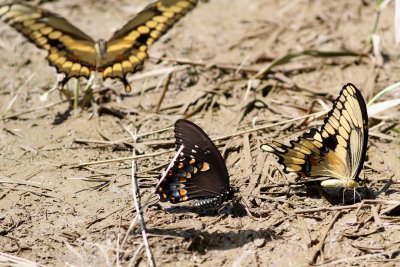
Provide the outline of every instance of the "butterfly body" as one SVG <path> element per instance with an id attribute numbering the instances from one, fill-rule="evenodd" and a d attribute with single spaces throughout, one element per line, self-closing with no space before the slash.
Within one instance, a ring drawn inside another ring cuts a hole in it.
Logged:
<path id="1" fill-rule="evenodd" d="M 325 119 L 323 125 L 320 130 L 314 128 L 301 136 L 295 141 L 290 141 L 290 147 L 277 142 L 272 142 L 261 146 L 262 150 L 273 153 L 279 157 L 279 163 L 283 165 L 285 173 L 293 173 L 300 177 L 326 177 L 331 178 L 321 183 L 322 186 L 329 187 L 337 187 L 354 188 L 359 187 L 358 176 L 361 171 L 366 154 L 368 135 L 368 116 L 365 102 L 359 90 L 353 84 L 347 84 L 342 89 L 332 108 Z"/>
<path id="2" fill-rule="evenodd" d="M 58 72 L 66 75 L 60 84 L 62 88 L 69 79 L 82 77 L 88 79 L 93 71 L 101 72 L 104 80 L 109 78 L 122 80 L 127 92 L 132 90 L 126 78 L 127 74 L 136 72 L 141 69 L 144 61 L 148 57 L 147 48 L 152 44 L 186 13 L 197 4 L 197 0 L 159 0 L 144 9 L 119 30 L 107 41 L 100 39 L 96 41 L 66 20 L 60 16 L 47 10 L 21 3 L 0 5 L 0 19 L 13 27 L 38 47 L 48 51 L 47 59 L 50 65 L 56 68 Z"/>
<path id="3" fill-rule="evenodd" d="M 181 119 L 175 123 L 175 143 L 177 152 L 182 145 L 183 149 L 156 191 L 160 198 L 160 201 L 165 202 L 169 201 L 174 204 L 197 198 L 198 202 L 194 205 L 204 207 L 220 204 L 225 201 L 233 198 L 235 189 L 229 186 L 229 175 L 224 160 L 218 150 L 205 132 L 197 125 L 189 121 Z M 161 179 L 162 175 L 158 178 Z"/>

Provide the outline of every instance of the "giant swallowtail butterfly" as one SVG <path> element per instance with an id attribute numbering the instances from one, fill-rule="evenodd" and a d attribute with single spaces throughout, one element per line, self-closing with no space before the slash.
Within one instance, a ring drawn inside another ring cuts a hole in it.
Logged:
<path id="1" fill-rule="evenodd" d="M 304 134 L 295 141 L 290 141 L 291 145 L 287 146 L 277 142 L 262 145 L 261 149 L 265 151 L 273 153 L 280 158 L 278 162 L 284 166 L 284 173 L 294 173 L 301 177 L 329 177 L 330 179 L 324 181 L 320 184 L 325 187 L 336 187 L 355 188 L 359 186 L 358 177 L 362 169 L 366 154 L 368 134 L 368 116 L 365 102 L 360 92 L 354 85 L 350 83 L 344 86 L 330 111 L 325 119 L 321 130 L 313 128 L 308 132 Z"/>
<path id="2" fill-rule="evenodd" d="M 223 158 L 215 145 L 205 132 L 197 125 L 187 120 L 181 119 L 176 121 L 174 128 L 176 152 L 183 144 L 184 148 L 178 156 L 173 166 L 169 171 L 164 179 L 161 183 L 156 192 L 160 196 L 160 201 L 165 202 L 177 203 L 195 199 L 200 200 L 194 205 L 203 207 L 220 204 L 224 201 L 232 199 L 236 190 L 229 185 L 229 175 Z"/>
<path id="3" fill-rule="evenodd" d="M 131 92 L 131 87 L 126 79 L 127 73 L 133 73 L 139 70 L 143 62 L 148 56 L 147 52 L 148 46 L 152 44 L 186 13 L 197 4 L 197 0 L 160 0 L 148 6 L 128 22 L 107 41 L 101 39 L 96 41 L 62 17 L 47 10 L 21 3 L 0 5 L 0 19 L 13 27 L 38 47 L 48 51 L 47 59 L 50 65 L 55 67 L 59 73 L 65 74 L 65 78 L 60 83 L 61 88 L 73 77 L 83 77 L 88 79 L 93 71 L 101 72 L 103 79 L 109 78 L 121 80 L 125 87 L 126 92 Z"/>

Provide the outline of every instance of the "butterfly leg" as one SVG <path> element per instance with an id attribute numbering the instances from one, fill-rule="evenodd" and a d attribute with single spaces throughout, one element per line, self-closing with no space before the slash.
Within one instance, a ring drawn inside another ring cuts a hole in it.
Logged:
<path id="1" fill-rule="evenodd" d="M 123 83 L 125 88 L 125 92 L 129 93 L 130 92 L 132 91 L 132 88 L 128 81 L 127 82 L 126 76 L 122 79 L 121 80 Z"/>

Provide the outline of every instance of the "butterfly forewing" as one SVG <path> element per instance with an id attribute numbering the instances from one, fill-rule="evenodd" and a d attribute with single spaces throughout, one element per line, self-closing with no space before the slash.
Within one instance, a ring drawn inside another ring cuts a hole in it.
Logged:
<path id="1" fill-rule="evenodd" d="M 347 167 L 341 169 L 346 170 L 344 175 L 336 178 L 349 179 L 355 179 L 361 171 L 363 163 L 365 159 L 368 136 L 368 118 L 366 104 L 359 90 L 353 84 L 347 84 L 342 90 L 333 107 L 324 121 L 324 124 L 321 130 L 321 135 L 327 148 L 333 152 L 337 157 L 333 157 L 333 160 L 328 159 L 328 163 L 334 160 L 340 160 L 341 164 L 331 164 L 338 169 L 340 165 L 344 165 Z"/>
<path id="2" fill-rule="evenodd" d="M 184 147 L 174 164 L 173 168 L 169 172 L 157 191 L 161 201 L 168 201 L 175 203 L 192 199 L 199 199 L 211 197 L 220 197 L 229 191 L 229 177 L 224 160 L 216 147 L 211 140 L 203 130 L 195 124 L 186 120 L 178 120 L 175 124 L 175 144 L 178 151 L 182 144 Z"/>
<path id="3" fill-rule="evenodd" d="M 291 145 L 287 146 L 276 142 L 260 146 L 264 151 L 271 152 L 279 157 L 279 163 L 283 165 L 285 173 L 295 173 L 299 176 L 304 177 L 330 177 L 338 179 L 348 180 L 347 185 L 352 186 L 357 185 L 353 180 L 357 178 L 362 168 L 366 153 L 368 133 L 368 116 L 365 102 L 359 90 L 353 84 L 347 84 L 342 89 L 332 108 L 325 119 L 321 130 L 313 129 L 304 134 L 295 141 L 291 141 Z"/>

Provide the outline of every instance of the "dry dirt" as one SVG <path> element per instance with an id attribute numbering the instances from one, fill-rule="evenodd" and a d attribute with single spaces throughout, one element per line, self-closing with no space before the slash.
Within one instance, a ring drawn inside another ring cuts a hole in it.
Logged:
<path id="1" fill-rule="evenodd" d="M 398 81 L 400 75 L 399 46 L 394 43 L 394 0 L 382 12 L 376 33 L 381 38 L 377 53 L 369 47 L 369 37 L 377 15 L 375 1 L 333 1 L 211 0 L 202 2 L 150 49 L 151 58 L 142 73 L 184 65 L 173 75 L 158 114 L 156 107 L 166 83 L 165 71 L 160 75 L 142 79 L 139 74 L 129 76 L 135 91 L 129 95 L 125 94 L 120 83 L 95 79 L 94 84 L 94 97 L 98 105 L 69 112 L 67 101 L 55 90 L 44 103 L 39 98 L 57 83 L 56 71 L 44 60 L 45 54 L 4 23 L 0 24 L 0 189 L 0 252 L 0 261 L 11 255 L 49 266 L 146 266 L 148 262 L 139 226 L 127 231 L 135 216 L 131 182 L 131 160 L 126 160 L 77 168 L 76 164 L 139 155 L 151 155 L 137 160 L 137 176 L 143 201 L 151 197 L 144 214 L 149 245 L 157 266 L 289 266 L 321 265 L 326 266 L 400 266 L 400 209 L 390 201 L 400 201 L 399 172 L 399 108 L 392 108 L 370 119 L 371 126 L 367 157 L 361 177 L 365 179 L 368 190 L 362 194 L 369 202 L 353 205 L 353 192 L 346 192 L 350 206 L 343 206 L 342 191 L 322 191 L 316 184 L 288 186 L 291 177 L 282 176 L 275 156 L 260 152 L 259 145 L 268 140 L 288 141 L 313 126 L 320 125 L 323 118 L 293 121 L 244 134 L 233 135 L 241 131 L 285 121 L 322 110 L 319 99 L 330 105 L 344 84 L 352 81 L 368 99 L 384 88 Z M 159 203 L 152 191 L 162 167 L 172 158 L 173 138 L 172 124 L 183 116 L 199 124 L 212 138 L 235 135 L 217 142 L 226 159 L 232 185 L 240 188 L 242 202 L 228 203 L 219 210 L 199 210 Z M 144 0 L 118 1 L 63 1 L 46 2 L 43 6 L 64 16 L 95 38 L 108 37 L 149 2 Z M 273 68 L 246 93 L 248 79 L 276 58 L 305 50 L 334 51 L 352 50 L 361 55 L 335 57 L 329 54 L 322 57 L 301 56 L 285 64 Z M 400 98 L 398 91 L 384 96 L 381 100 Z M 138 134 L 135 142 L 131 138 L 131 132 Z"/>

